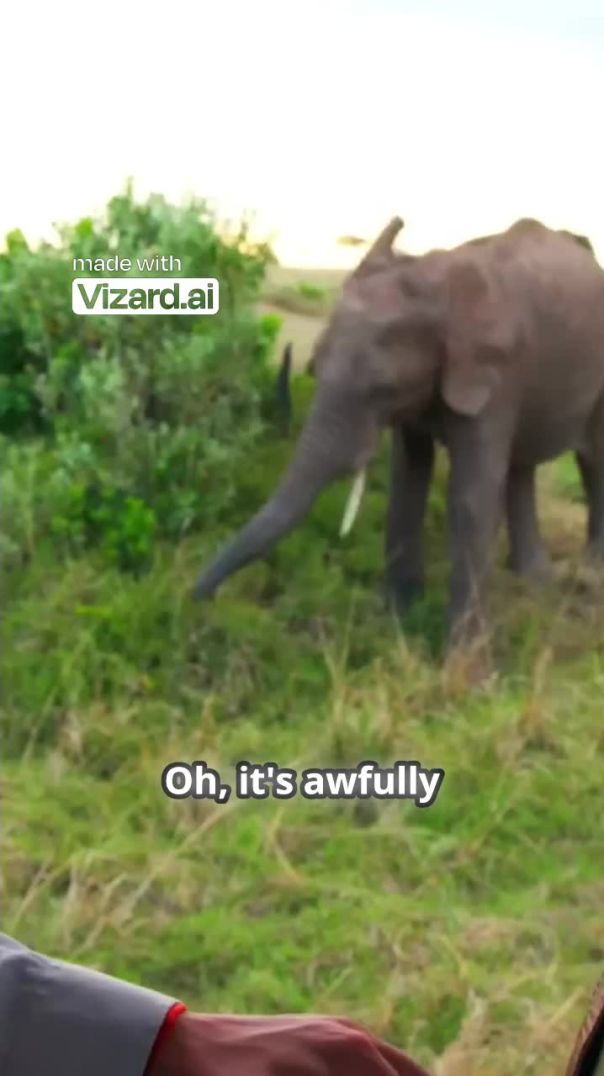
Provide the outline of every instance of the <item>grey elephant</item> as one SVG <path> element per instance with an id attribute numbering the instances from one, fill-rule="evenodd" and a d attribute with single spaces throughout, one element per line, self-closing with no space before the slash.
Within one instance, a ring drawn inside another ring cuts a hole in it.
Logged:
<path id="1" fill-rule="evenodd" d="M 193 592 L 197 598 L 209 597 L 228 576 L 265 553 L 305 517 L 319 493 L 331 482 L 350 473 L 356 477 L 343 528 L 348 529 L 360 496 L 364 473 L 385 426 L 392 429 L 391 477 L 385 537 L 387 590 L 397 608 L 404 608 L 423 588 L 422 525 L 434 460 L 435 442 L 443 442 L 449 455 L 448 518 L 451 563 L 450 630 L 453 638 L 474 638 L 485 629 L 485 586 L 492 547 L 503 512 L 507 515 L 511 567 L 526 576 L 543 576 L 549 561 L 539 534 L 535 498 L 535 467 L 567 450 L 575 451 L 588 503 L 588 545 L 593 552 L 604 553 L 604 275 L 585 237 L 551 229 L 532 219 L 521 220 L 504 232 L 417 257 L 393 251 L 392 244 L 404 222 L 393 218 L 344 285 L 330 320 L 315 347 L 312 363 L 318 387 L 291 464 L 274 494 L 201 575 Z"/>

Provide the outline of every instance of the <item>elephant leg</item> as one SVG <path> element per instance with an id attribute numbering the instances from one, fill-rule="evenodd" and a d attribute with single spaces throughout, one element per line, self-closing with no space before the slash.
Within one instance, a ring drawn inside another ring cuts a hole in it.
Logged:
<path id="1" fill-rule="evenodd" d="M 581 452 L 576 454 L 577 461 L 588 506 L 587 549 L 588 555 L 600 560 L 604 559 L 604 460 L 596 461 Z"/>
<path id="2" fill-rule="evenodd" d="M 430 436 L 400 425 L 392 430 L 392 442 L 390 488 L 385 545 L 386 573 L 386 588 L 388 601 L 397 612 L 403 613 L 423 591 L 424 575 L 422 544 L 423 523 L 434 461 L 434 444 Z"/>
<path id="3" fill-rule="evenodd" d="M 506 503 L 510 551 L 510 568 L 522 576 L 538 581 L 550 579 L 552 570 L 550 559 L 540 536 L 536 507 L 536 468 L 528 467 L 511 467 L 507 477 Z"/>
<path id="4" fill-rule="evenodd" d="M 604 559 L 604 397 L 601 397 L 594 412 L 588 429 L 584 447 L 575 454 L 584 489 L 588 508 L 587 547 L 588 555 L 600 560 Z"/>
<path id="5" fill-rule="evenodd" d="M 451 577 L 449 619 L 450 641 L 452 645 L 470 643 L 483 637 L 486 631 L 485 592 L 491 556 L 503 509 L 509 460 L 509 439 L 502 433 L 490 433 L 479 425 L 461 419 L 450 422 L 448 442 L 451 463 L 448 494 L 448 510 L 451 557 Z"/>

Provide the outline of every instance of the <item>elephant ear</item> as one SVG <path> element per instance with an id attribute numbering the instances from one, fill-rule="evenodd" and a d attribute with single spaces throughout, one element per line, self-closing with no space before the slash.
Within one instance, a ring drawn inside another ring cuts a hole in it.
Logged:
<path id="1" fill-rule="evenodd" d="M 395 259 L 393 244 L 400 231 L 404 228 L 404 222 L 401 217 L 397 216 L 391 219 L 371 245 L 351 275 L 353 280 L 389 266 Z"/>
<path id="2" fill-rule="evenodd" d="M 518 335 L 517 319 L 498 281 L 487 275 L 486 269 L 469 260 L 453 266 L 448 275 L 447 285 L 448 293 L 445 349 L 446 353 L 441 392 L 446 402 L 455 412 L 468 416 L 475 416 L 485 407 L 500 382 L 506 366 L 512 359 Z"/>

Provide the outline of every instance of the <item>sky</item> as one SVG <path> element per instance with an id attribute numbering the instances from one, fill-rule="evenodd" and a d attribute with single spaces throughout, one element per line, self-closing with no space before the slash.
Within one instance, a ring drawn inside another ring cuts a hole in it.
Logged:
<path id="1" fill-rule="evenodd" d="M 59 0 L 45 6 L 25 0 L 2 13 L 3 62 L 0 68 L 4 153 L 0 181 L 0 234 L 20 226 L 31 239 L 49 235 L 53 222 L 99 211 L 130 175 L 140 196 L 156 190 L 178 200 L 191 193 L 210 198 L 223 218 L 253 213 L 258 237 L 271 238 L 280 260 L 289 265 L 349 265 L 359 254 L 335 243 L 341 233 L 372 237 L 396 213 L 407 223 L 399 245 L 415 253 L 504 228 L 523 215 L 588 234 L 604 260 L 604 14 L 598 17 L 596 4 L 496 2 L 452 5 L 440 0 L 412 3 L 394 0 L 255 0 L 196 0 L 165 3 L 106 0 L 98 6 Z"/>

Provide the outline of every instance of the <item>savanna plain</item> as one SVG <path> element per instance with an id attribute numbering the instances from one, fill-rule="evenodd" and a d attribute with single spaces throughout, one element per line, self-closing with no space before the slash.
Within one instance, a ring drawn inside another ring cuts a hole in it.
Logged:
<path id="1" fill-rule="evenodd" d="M 31 249 L 18 231 L 10 234 L 0 261 L 0 418 L 3 496 L 2 562 L 3 928 L 38 949 L 164 990 L 205 1011 L 321 1011 L 350 1015 L 404 1048 L 440 1076 L 497 1076 L 562 1071 L 604 960 L 603 790 L 604 582 L 581 562 L 585 514 L 572 457 L 542 469 L 539 511 L 557 570 L 554 583 L 537 591 L 507 575 L 503 546 L 494 572 L 494 676 L 478 689 L 441 671 L 447 575 L 444 458 L 431 497 L 427 528 L 428 593 L 403 624 L 386 613 L 381 593 L 382 533 L 387 489 L 387 445 L 373 469 L 361 515 L 350 537 L 337 538 L 347 489 L 337 485 L 322 496 L 307 520 L 263 562 L 235 576 L 212 604 L 194 605 L 189 592 L 202 561 L 268 496 L 288 458 L 314 389 L 303 367 L 340 282 L 338 273 L 280 268 L 245 230 L 222 239 L 204 202 L 176 208 L 158 197 L 139 204 L 128 188 L 111 201 L 102 220 L 86 219 L 62 229 L 55 246 Z M 240 758 L 292 767 L 351 766 L 368 757 L 385 765 L 410 758 L 447 774 L 435 804 L 425 811 L 394 801 L 361 807 L 346 801 L 174 801 L 161 794 L 160 772 L 172 760 L 202 759 L 227 774 Z M 217 275 L 223 284 L 223 308 L 218 318 L 75 318 L 70 311 L 71 258 L 117 250 L 123 254 L 178 253 L 185 275 Z M 290 339 L 299 371 L 293 379 L 294 424 L 287 430 L 274 399 L 275 364 Z"/>

